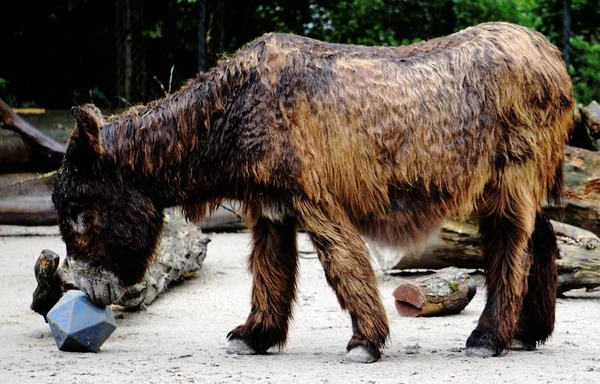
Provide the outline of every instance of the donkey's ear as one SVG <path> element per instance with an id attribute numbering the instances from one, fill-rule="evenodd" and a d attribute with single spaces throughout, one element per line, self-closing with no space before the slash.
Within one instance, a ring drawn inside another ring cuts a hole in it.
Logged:
<path id="1" fill-rule="evenodd" d="M 89 151 L 90 154 L 94 153 L 101 157 L 103 150 L 99 136 L 100 128 L 106 124 L 99 109 L 91 104 L 87 104 L 82 106 L 74 106 L 70 109 L 77 123 L 72 139 L 76 142 L 78 147 L 83 151 Z"/>

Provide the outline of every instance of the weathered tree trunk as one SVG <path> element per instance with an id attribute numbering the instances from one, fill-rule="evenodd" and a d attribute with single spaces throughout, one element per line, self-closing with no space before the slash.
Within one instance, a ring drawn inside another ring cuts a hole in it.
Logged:
<path id="1" fill-rule="evenodd" d="M 201 267 L 206 255 L 209 237 L 203 234 L 197 226 L 187 223 L 181 214 L 175 210 L 169 210 L 166 219 L 163 235 L 154 260 L 150 266 L 143 281 L 129 289 L 120 301 L 115 304 L 126 309 L 134 310 L 151 303 L 168 288 L 171 283 L 192 277 Z M 60 263 L 60 257 L 54 252 L 47 250 L 43 250 L 35 264 L 34 271 L 38 285 L 34 291 L 31 309 L 45 317 L 48 312 L 68 289 L 76 289 L 66 263 Z"/>
<path id="2" fill-rule="evenodd" d="M 198 71 L 202 72 L 206 71 L 207 67 L 207 46 L 206 42 L 207 32 L 206 4 L 207 0 L 199 0 L 198 3 L 199 20 L 198 25 Z"/>
<path id="3" fill-rule="evenodd" d="M 583 119 L 583 108 L 578 105 L 575 109 L 575 114 L 574 125 L 573 130 L 569 139 L 568 145 L 573 147 L 580 148 L 596 152 L 600 150 L 596 139 L 593 135 L 593 131 Z"/>
<path id="4" fill-rule="evenodd" d="M 394 270 L 417 269 L 440 269 L 452 266 L 459 268 L 476 269 L 482 269 L 484 265 L 480 245 L 477 226 L 464 223 L 449 222 L 444 225 L 440 235 L 440 240 L 421 252 L 414 252 L 403 255 L 396 250 L 379 246 L 375 244 L 368 244 L 373 256 L 380 264 L 394 265 L 388 268 L 392 274 Z M 557 236 L 559 249 L 561 257 L 558 261 L 559 279 L 558 293 L 581 288 L 591 289 L 600 286 L 600 238 L 588 231 L 563 223 L 552 222 Z"/>
<path id="5" fill-rule="evenodd" d="M 224 51 L 225 37 L 225 5 L 223 0 L 206 0 L 207 6 L 208 28 L 206 33 L 207 67 L 209 68 L 215 65 L 218 59 L 218 55 Z"/>
<path id="6" fill-rule="evenodd" d="M 563 60 L 568 68 L 570 64 L 570 46 L 571 24 L 571 0 L 563 0 L 563 31 L 562 35 L 563 45 Z"/>
<path id="7" fill-rule="evenodd" d="M 0 174 L 9 171 L 14 172 L 18 172 L 27 170 L 33 166 L 37 165 L 35 159 L 31 146 L 24 141 L 20 136 L 14 135 L 8 136 L 0 136 Z"/>
<path id="8" fill-rule="evenodd" d="M 114 0 L 115 12 L 115 22 L 117 62 L 116 64 L 117 80 L 116 88 L 117 94 L 126 105 L 144 101 L 146 92 L 146 72 L 145 53 L 142 42 L 142 37 L 141 32 L 143 28 L 144 12 L 144 0 Z"/>
<path id="9" fill-rule="evenodd" d="M 8 199 L 4 198 L 0 199 L 0 225 L 42 226 L 51 225 L 55 225 L 57 221 L 55 211 L 50 196 L 24 196 L 20 197 L 15 197 Z"/>
<path id="10" fill-rule="evenodd" d="M 17 133 L 19 138 L 4 138 L 0 144 L 0 173 L 13 172 L 26 169 L 35 169 L 41 171 L 47 171 L 59 168 L 66 149 L 64 145 L 45 135 L 31 125 L 14 112 L 1 98 L 0 101 L 0 127 Z"/>
<path id="11" fill-rule="evenodd" d="M 439 316 L 459 313 L 465 308 L 476 294 L 476 284 L 467 273 L 459 269 L 453 267 L 449 267 L 441 270 L 432 275 L 412 281 L 407 281 L 400 284 L 393 292 L 396 309 L 400 315 L 410 317 Z"/>
<path id="12" fill-rule="evenodd" d="M 22 225 L 27 226 L 50 225 L 55 225 L 57 220 L 55 211 L 51 201 L 51 193 L 54 177 L 54 173 L 46 174 L 22 173 L 24 174 L 12 174 L 0 175 L 0 225 Z"/>
<path id="13" fill-rule="evenodd" d="M 583 228 L 600 236 L 600 153 L 572 147 L 568 147 L 565 153 L 565 162 L 564 171 L 567 194 L 564 207 L 546 207 L 545 210 L 551 217 L 566 223 Z"/>

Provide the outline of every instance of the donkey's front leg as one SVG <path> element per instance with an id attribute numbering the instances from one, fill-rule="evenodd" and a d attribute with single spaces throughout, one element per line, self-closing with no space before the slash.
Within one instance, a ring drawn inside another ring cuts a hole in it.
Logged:
<path id="1" fill-rule="evenodd" d="M 286 341 L 288 329 L 288 324 L 292 315 L 292 308 L 296 293 L 296 281 L 298 262 L 296 235 L 296 220 L 291 218 L 285 218 L 280 222 L 274 222 L 261 216 L 252 227 L 253 237 L 253 248 L 249 258 L 249 268 L 253 276 L 252 303 L 251 311 L 245 323 L 231 331 L 228 335 L 229 343 L 227 353 L 246 354 L 264 353 L 272 346 L 282 347 Z"/>
<path id="2" fill-rule="evenodd" d="M 325 273 L 326 280 L 335 292 L 342 308 L 350 313 L 352 322 L 353 334 L 347 346 L 347 360 L 354 362 L 369 363 L 379 360 L 381 356 L 380 350 L 384 345 L 389 335 L 389 327 L 386 313 L 380 298 L 377 279 L 370 263 L 370 257 L 367 249 L 358 231 L 347 219 L 343 213 L 338 216 L 331 215 L 314 206 L 304 206 L 299 209 L 302 215 L 304 225 L 314 244 Z"/>

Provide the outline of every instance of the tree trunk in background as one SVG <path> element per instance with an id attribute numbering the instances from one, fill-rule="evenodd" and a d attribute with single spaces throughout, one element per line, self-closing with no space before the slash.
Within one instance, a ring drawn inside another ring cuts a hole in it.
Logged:
<path id="1" fill-rule="evenodd" d="M 206 0 L 198 0 L 199 13 L 198 34 L 199 39 L 198 42 L 198 71 L 201 72 L 205 71 L 207 68 L 207 54 L 206 50 L 207 46 L 206 41 L 207 34 L 206 21 Z"/>
<path id="2" fill-rule="evenodd" d="M 563 41 L 563 59 L 567 67 L 570 65 L 570 45 L 571 23 L 571 0 L 563 0 L 563 37 L 562 35 Z"/>
<path id="3" fill-rule="evenodd" d="M 146 76 L 145 55 L 144 48 L 142 42 L 142 34 L 144 15 L 144 0 L 115 0 L 116 57 L 117 63 L 116 67 L 117 95 L 123 103 L 128 104 L 145 101 L 146 87 L 145 80 Z"/>
<path id="4" fill-rule="evenodd" d="M 223 0 L 207 0 L 207 4 L 208 28 L 206 34 L 206 55 L 207 59 L 206 63 L 208 68 L 209 68 L 215 65 L 218 59 L 218 55 L 224 51 L 225 18 L 225 5 Z"/>

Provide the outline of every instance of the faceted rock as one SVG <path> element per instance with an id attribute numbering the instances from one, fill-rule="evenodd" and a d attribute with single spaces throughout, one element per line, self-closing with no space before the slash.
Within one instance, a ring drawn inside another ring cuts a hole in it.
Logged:
<path id="1" fill-rule="evenodd" d="M 69 290 L 47 314 L 47 320 L 58 348 L 63 351 L 78 352 L 97 352 L 101 346 L 116 329 L 116 322 L 110 306 L 102 307 L 93 304 L 83 292 L 78 290 Z"/>

